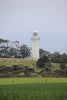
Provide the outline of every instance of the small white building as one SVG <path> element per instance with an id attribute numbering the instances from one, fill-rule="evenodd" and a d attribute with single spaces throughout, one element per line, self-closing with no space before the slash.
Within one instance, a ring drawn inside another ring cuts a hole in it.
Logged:
<path id="1" fill-rule="evenodd" d="M 31 38 L 32 44 L 32 59 L 37 60 L 39 59 L 39 43 L 40 37 L 39 39 L 38 35 L 36 31 L 33 32 L 33 37 Z"/>

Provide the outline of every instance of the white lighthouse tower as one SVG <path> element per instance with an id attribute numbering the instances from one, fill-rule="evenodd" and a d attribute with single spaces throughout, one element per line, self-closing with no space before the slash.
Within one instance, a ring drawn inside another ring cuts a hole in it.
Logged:
<path id="1" fill-rule="evenodd" d="M 38 36 L 37 31 L 34 31 L 33 33 L 33 37 L 31 38 L 32 44 L 32 59 L 37 60 L 39 59 L 39 42 L 40 38 Z"/>

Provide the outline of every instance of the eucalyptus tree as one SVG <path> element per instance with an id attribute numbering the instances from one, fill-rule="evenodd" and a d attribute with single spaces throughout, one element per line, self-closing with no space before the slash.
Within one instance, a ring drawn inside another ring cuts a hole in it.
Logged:
<path id="1" fill-rule="evenodd" d="M 20 53 L 23 59 L 24 58 L 30 56 L 30 48 L 26 45 L 23 44 L 20 48 Z"/>

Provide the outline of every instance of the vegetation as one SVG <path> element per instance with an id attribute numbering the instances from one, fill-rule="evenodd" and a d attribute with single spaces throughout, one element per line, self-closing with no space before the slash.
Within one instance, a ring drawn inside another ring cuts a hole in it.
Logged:
<path id="1" fill-rule="evenodd" d="M 49 78 L 45 78 L 41 77 L 39 78 L 35 77 L 37 78 L 33 77 L 34 78 L 28 77 L 29 78 L 26 77 L 24 78 L 0 78 L 0 85 L 11 85 L 15 84 L 13 85 L 19 84 L 23 84 L 21 85 L 26 84 L 33 84 L 44 83 L 42 84 L 49 83 L 67 83 L 67 78 L 51 78 L 53 77 Z"/>
<path id="2" fill-rule="evenodd" d="M 3 58 L 20 58 L 29 57 L 30 55 L 30 49 L 27 45 L 23 44 L 19 44 L 21 43 L 18 41 L 16 41 L 12 42 L 7 40 L 1 39 L 0 40 L 0 57 Z M 50 62 L 57 63 L 61 63 L 65 61 L 66 64 L 67 62 L 67 54 L 65 53 L 61 54 L 58 52 L 54 52 L 53 54 L 48 51 L 46 51 L 40 48 L 39 52 L 40 56 L 41 59 L 42 56 L 46 56 L 52 61 Z"/>
<path id="3" fill-rule="evenodd" d="M 41 68 L 43 67 L 40 68 L 36 66 L 36 61 L 30 60 L 16 59 L 18 58 L 13 59 L 15 58 L 10 59 L 12 58 L 8 59 L 10 58 L 0 58 L 0 77 L 67 77 L 67 65 L 66 68 L 63 70 L 62 71 L 60 64 L 56 63 L 52 63 L 50 64 L 51 66 L 50 68 L 49 66 L 47 67 Z"/>
<path id="4" fill-rule="evenodd" d="M 20 58 L 29 57 L 30 55 L 30 49 L 27 45 L 21 44 L 21 46 L 19 41 L 12 42 L 7 40 L 6 40 L 0 39 L 0 58 Z"/>
<path id="5" fill-rule="evenodd" d="M 22 58 L 24 58 L 28 56 L 30 56 L 30 51 L 29 47 L 26 46 L 28 45 L 22 45 L 20 49 L 20 52 L 22 56 Z"/>
<path id="6" fill-rule="evenodd" d="M 50 65 L 48 65 L 49 63 L 49 58 L 48 57 L 44 55 L 45 56 L 42 56 L 39 60 L 38 58 L 37 64 L 36 62 L 37 67 L 42 68 L 44 68 Z"/>
<path id="7" fill-rule="evenodd" d="M 31 56 L 30 55 L 30 48 L 26 45 L 20 45 L 19 41 L 12 42 L 12 45 L 8 45 L 10 44 L 10 41 L 6 40 L 0 39 L 0 72 L 0 100 L 67 100 L 67 78 L 55 78 L 56 77 L 67 77 L 67 54 L 63 53 L 63 54 L 58 53 L 60 52 L 56 52 L 52 54 L 49 52 L 42 49 L 39 50 L 40 57 L 41 58 L 37 60 L 39 61 L 27 60 L 26 60 L 23 58 Z M 24 78 L 17 78 L 19 77 L 26 77 Z M 49 78 L 42 78 L 44 77 L 51 77 Z M 53 77 L 55 77 L 54 78 L 50 78 Z M 23 59 L 21 59 L 22 57 Z"/>
<path id="8" fill-rule="evenodd" d="M 40 48 L 39 51 L 40 58 L 45 55 L 46 56 L 50 59 L 52 55 L 49 51 L 46 51 Z"/>
<path id="9" fill-rule="evenodd" d="M 67 100 L 67 80 L 66 78 L 62 79 L 64 78 L 57 79 L 59 78 L 16 78 L 18 79 L 14 78 L 9 78 L 5 79 L 0 79 L 0 100 L 45 100 L 43 99 L 50 100 Z"/>
<path id="10" fill-rule="evenodd" d="M 23 44 L 23 45 L 19 43 L 21 42 L 17 41 L 12 42 L 7 40 L 1 39 L 0 40 L 0 57 L 3 58 L 8 58 L 6 59 L 1 59 L 4 61 L 0 61 L 0 77 L 17 77 L 15 76 L 20 77 L 67 77 L 67 55 L 66 53 L 60 54 L 59 52 L 55 52 L 52 54 L 48 51 L 46 51 L 42 49 L 39 50 L 40 57 L 41 58 L 37 60 L 39 61 L 27 60 L 22 60 L 17 58 L 23 58 L 23 59 L 27 57 L 30 57 L 30 49 L 27 45 Z M 12 58 L 14 59 L 11 59 Z"/>

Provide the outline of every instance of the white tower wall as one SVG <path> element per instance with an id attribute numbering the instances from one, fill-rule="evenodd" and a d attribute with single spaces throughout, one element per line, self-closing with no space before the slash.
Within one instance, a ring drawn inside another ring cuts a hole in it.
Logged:
<path id="1" fill-rule="evenodd" d="M 37 37 L 37 33 L 35 32 L 34 31 L 33 36 L 31 39 L 32 43 L 32 57 L 34 60 L 38 60 L 39 58 L 39 40 L 41 40 Z"/>

